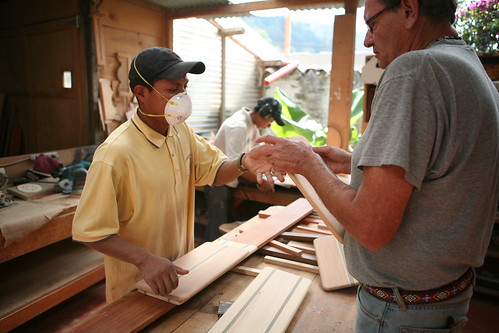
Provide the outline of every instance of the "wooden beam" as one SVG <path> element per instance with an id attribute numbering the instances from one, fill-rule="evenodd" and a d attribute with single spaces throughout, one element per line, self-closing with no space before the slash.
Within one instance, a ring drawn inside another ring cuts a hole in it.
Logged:
<path id="1" fill-rule="evenodd" d="M 309 7 L 329 5 L 340 5 L 344 4 L 344 1 L 338 0 L 267 0 L 267 1 L 239 4 L 204 7 L 199 7 L 173 10 L 172 15 L 173 19 L 196 17 L 198 18 L 209 17 L 223 16 L 248 13 L 252 11 L 281 8 L 292 8 Z"/>
<path id="2" fill-rule="evenodd" d="M 327 144 L 339 147 L 348 150 L 350 134 L 350 125 L 353 79 L 353 71 L 355 48 L 356 12 L 352 12 L 344 15 L 335 17 L 334 28 L 332 63 L 329 102 L 328 131 L 327 134 Z"/>
<path id="3" fill-rule="evenodd" d="M 164 45 L 168 48 L 173 49 L 173 23 L 172 12 L 168 9 L 165 13 L 165 30 Z"/>

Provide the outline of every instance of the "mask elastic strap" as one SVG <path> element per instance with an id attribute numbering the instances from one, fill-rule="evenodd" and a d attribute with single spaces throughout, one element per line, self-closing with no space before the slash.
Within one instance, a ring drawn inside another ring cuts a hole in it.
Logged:
<path id="1" fill-rule="evenodd" d="M 175 117 L 169 114 L 158 115 L 154 114 L 149 114 L 144 112 L 139 108 L 141 107 L 138 107 L 138 111 L 142 114 L 146 116 L 153 117 L 164 117 L 175 118 Z"/>

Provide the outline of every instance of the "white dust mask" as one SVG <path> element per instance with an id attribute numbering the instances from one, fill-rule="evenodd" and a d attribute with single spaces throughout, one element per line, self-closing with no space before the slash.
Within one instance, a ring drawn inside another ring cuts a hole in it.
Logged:
<path id="1" fill-rule="evenodd" d="M 189 96 L 186 92 L 182 92 L 177 94 L 169 99 L 164 109 L 164 114 L 168 123 L 173 126 L 177 125 L 185 121 L 192 113 L 192 104 L 191 100 Z"/>
<path id="2" fill-rule="evenodd" d="M 192 113 L 192 103 L 190 98 L 187 92 L 182 92 L 175 95 L 169 99 L 164 96 L 147 81 L 140 73 L 137 69 L 136 65 L 134 60 L 134 67 L 136 71 L 141 78 L 146 83 L 167 102 L 164 109 L 164 115 L 159 115 L 144 113 L 139 107 L 138 109 L 140 113 L 146 116 L 153 117 L 165 117 L 168 123 L 173 126 L 177 125 L 185 121 Z"/>
<path id="3" fill-rule="evenodd" d="M 168 123 L 173 126 L 177 125 L 185 121 L 192 113 L 192 103 L 190 98 L 187 92 L 182 92 L 175 95 L 170 99 L 168 99 L 158 92 L 167 102 L 164 109 L 164 114 L 160 115 L 144 113 L 139 107 L 138 109 L 140 113 L 146 116 L 153 117 L 165 117 Z M 156 92 L 158 91 L 153 88 Z"/>

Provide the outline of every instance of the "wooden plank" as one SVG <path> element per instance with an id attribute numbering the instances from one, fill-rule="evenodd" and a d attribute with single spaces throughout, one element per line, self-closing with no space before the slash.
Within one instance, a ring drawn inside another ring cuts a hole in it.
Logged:
<path id="1" fill-rule="evenodd" d="M 266 245 L 259 249 L 260 253 L 277 257 L 291 260 L 304 263 L 315 265 L 317 265 L 317 259 L 315 255 L 310 254 L 306 253 L 302 253 L 300 256 L 296 256 L 288 253 L 284 251 L 270 245 Z"/>
<path id="2" fill-rule="evenodd" d="M 344 228 L 329 211 L 324 204 L 322 200 L 311 185 L 306 178 L 301 175 L 297 174 L 288 174 L 301 192 L 314 208 L 315 212 L 319 215 L 324 223 L 328 226 L 330 230 L 337 239 L 343 244 L 343 237 L 345 232 Z M 309 144 L 305 137 L 298 136 L 296 137 L 290 137 L 290 139 L 303 142 Z"/>
<path id="3" fill-rule="evenodd" d="M 245 290 L 212 328 L 209 333 L 226 332 L 249 333 L 258 332 L 284 332 L 293 318 L 305 296 L 311 284 L 310 280 L 306 278 L 279 270 L 266 267 Z"/>
<path id="4" fill-rule="evenodd" d="M 55 179 L 53 179 L 53 182 L 32 182 L 6 188 L 8 192 L 22 199 L 27 200 L 35 199 L 44 196 L 61 192 L 61 189 Z"/>
<path id="5" fill-rule="evenodd" d="M 282 266 L 285 267 L 301 270 L 311 272 L 317 274 L 319 273 L 319 267 L 315 265 L 305 264 L 306 263 L 301 263 L 291 260 L 280 258 L 269 256 L 268 255 L 264 257 L 264 262 Z"/>
<path id="6" fill-rule="evenodd" d="M 316 255 L 315 247 L 311 243 L 295 241 L 289 241 L 287 246 L 291 246 L 300 249 L 305 253 Z"/>
<path id="7" fill-rule="evenodd" d="M 263 220 L 265 222 L 258 223 L 257 227 L 252 227 L 239 234 L 227 233 L 220 238 L 252 245 L 254 245 L 259 248 L 295 224 L 312 211 L 312 207 L 308 201 L 304 198 L 299 198 L 285 208 L 277 212 L 273 215 Z"/>
<path id="8" fill-rule="evenodd" d="M 317 238 L 322 237 L 326 237 L 325 235 L 316 233 L 308 233 L 288 232 L 284 232 L 279 236 L 282 238 L 288 240 L 293 240 L 305 242 L 312 242 Z"/>
<path id="9" fill-rule="evenodd" d="M 319 225 L 324 223 L 321 218 L 313 217 L 310 215 L 301 220 L 302 223 L 314 223 Z"/>
<path id="10" fill-rule="evenodd" d="M 332 235 L 314 240 L 314 245 L 316 249 L 316 253 L 320 272 L 320 276 L 323 289 L 327 291 L 350 287 L 359 284 L 349 273 L 347 269 L 346 262 L 343 249 L 343 245 L 338 242 Z"/>
<path id="11" fill-rule="evenodd" d="M 256 247 L 227 241 L 228 242 L 205 242 L 190 252 L 176 260 L 173 263 L 178 266 L 189 270 L 188 274 L 179 276 L 179 285 L 173 292 L 166 296 L 156 295 L 143 279 L 135 285 L 139 291 L 147 295 L 178 305 L 183 303 L 189 299 L 225 273 L 230 270 L 256 250 Z"/>
<path id="12" fill-rule="evenodd" d="M 304 252 L 300 249 L 294 248 L 284 243 L 274 240 L 273 240 L 269 242 L 269 245 L 273 246 L 283 251 L 295 256 L 299 256 Z"/>
<path id="13" fill-rule="evenodd" d="M 295 229 L 298 231 L 308 232 L 321 234 L 328 235 L 332 235 L 332 233 L 329 229 L 327 230 L 317 228 L 313 228 L 301 225 L 297 225 Z"/>
<path id="14" fill-rule="evenodd" d="M 329 227 L 334 236 L 342 243 L 343 243 L 344 228 L 329 211 L 324 204 L 318 195 L 315 190 L 311 185 L 306 178 L 301 175 L 296 175 L 290 174 L 290 176 L 293 180 L 302 193 L 309 201 L 321 218 L 325 224 Z"/>
<path id="15" fill-rule="evenodd" d="M 113 102 L 113 95 L 114 93 L 112 89 L 110 80 L 101 78 L 99 80 L 99 85 L 100 99 L 102 104 L 104 120 L 105 123 L 108 124 L 113 120 L 117 112 Z"/>
<path id="16" fill-rule="evenodd" d="M 262 271 L 259 269 L 239 265 L 235 267 L 230 271 L 235 272 L 241 274 L 252 276 L 257 276 Z"/>
<path id="17" fill-rule="evenodd" d="M 144 328 L 151 323 L 175 307 L 175 305 L 155 298 L 146 296 L 138 291 L 132 291 L 122 298 L 110 304 L 90 317 L 85 321 L 72 329 L 71 332 L 78 333 L 125 332 L 137 332 Z"/>
<path id="18" fill-rule="evenodd" d="M 284 208 L 284 206 L 278 205 L 273 205 L 275 206 L 271 206 L 264 210 L 260 210 L 258 214 L 259 217 L 262 218 L 266 218 L 279 211 L 283 208 Z"/>

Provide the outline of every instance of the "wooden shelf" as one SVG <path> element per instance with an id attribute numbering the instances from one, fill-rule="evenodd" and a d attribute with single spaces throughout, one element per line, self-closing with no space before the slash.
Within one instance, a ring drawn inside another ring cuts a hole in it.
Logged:
<path id="1" fill-rule="evenodd" d="M 79 196 L 68 196 L 55 194 L 50 197 L 57 198 L 49 201 L 51 203 L 65 203 L 69 205 L 64 211 L 37 230 L 25 236 L 22 240 L 13 243 L 6 247 L 5 246 L 5 239 L 0 230 L 0 263 L 2 263 L 12 259 L 42 248 L 49 245 L 71 237 L 72 222 L 78 201 L 79 201 Z"/>
<path id="2" fill-rule="evenodd" d="M 101 254 L 82 244 L 67 239 L 36 251 L 0 264 L 0 306 L 0 327 L 8 331 L 31 319 L 94 284 L 104 279 L 103 258 Z"/>

